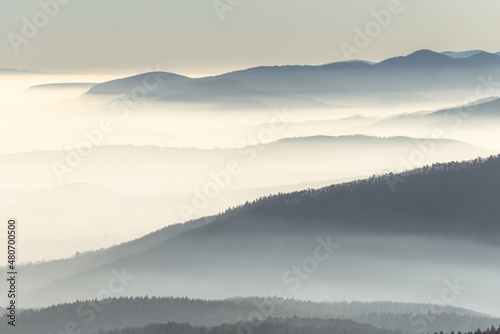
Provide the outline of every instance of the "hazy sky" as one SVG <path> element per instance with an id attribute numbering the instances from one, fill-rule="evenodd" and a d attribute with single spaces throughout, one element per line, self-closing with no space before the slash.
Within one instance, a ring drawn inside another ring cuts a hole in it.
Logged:
<path id="1" fill-rule="evenodd" d="M 18 68 L 45 71 L 117 73 L 142 72 L 158 66 L 161 70 L 193 75 L 208 74 L 261 65 L 304 64 L 321 64 L 345 59 L 340 44 L 355 46 L 355 27 L 365 30 L 367 24 L 372 29 L 370 41 L 357 50 L 353 57 L 375 61 L 425 48 L 438 51 L 480 49 L 492 52 L 500 51 L 495 35 L 500 29 L 500 2 L 496 0 L 400 0 L 369 0 L 134 0 L 18 0 L 14 1 L 0 0 L 0 68 Z M 382 16 L 383 24 L 368 24 L 375 19 L 372 12 L 389 9 L 396 8 L 390 19 Z M 219 6 L 219 12 L 215 9 L 214 4 Z"/>

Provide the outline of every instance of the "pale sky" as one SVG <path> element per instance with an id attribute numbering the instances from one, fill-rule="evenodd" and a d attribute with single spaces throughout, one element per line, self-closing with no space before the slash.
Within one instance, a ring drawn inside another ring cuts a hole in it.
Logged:
<path id="1" fill-rule="evenodd" d="M 355 28 L 365 30 L 367 25 L 373 29 L 369 43 L 360 48 L 353 58 L 377 61 L 397 55 L 404 55 L 423 48 L 439 51 L 479 49 L 491 52 L 500 52 L 497 34 L 500 30 L 500 0 L 403 0 L 397 5 L 398 0 L 137 0 L 0 0 L 0 68 L 15 68 L 54 72 L 93 73 L 121 73 L 144 72 L 152 68 L 189 75 L 213 74 L 261 65 L 320 64 L 346 59 L 339 46 L 344 43 L 354 46 Z M 398 9 L 384 25 L 376 23 L 372 11 L 387 10 L 391 5 Z M 231 8 L 223 13 L 216 12 L 214 3 Z M 43 9 L 41 3 L 53 4 Z M 32 23 L 38 31 L 29 30 Z"/>

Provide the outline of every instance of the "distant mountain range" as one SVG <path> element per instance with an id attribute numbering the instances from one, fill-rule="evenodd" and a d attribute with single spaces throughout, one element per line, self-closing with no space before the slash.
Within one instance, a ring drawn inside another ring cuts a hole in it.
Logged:
<path id="1" fill-rule="evenodd" d="M 12 69 L 4 68 L 0 68 L 0 74 L 42 74 L 43 72 L 34 71 L 28 70 Z"/>
<path id="2" fill-rule="evenodd" d="M 54 90 L 69 89 L 73 89 L 77 88 L 84 89 L 84 88 L 89 89 L 95 85 L 97 84 L 95 83 L 56 83 L 52 84 L 46 84 L 36 85 L 32 86 L 27 89 L 28 92 L 32 91 L 41 90 Z"/>
<path id="3" fill-rule="evenodd" d="M 83 97 L 107 96 L 111 100 L 119 96 L 130 96 L 141 91 L 141 101 L 195 104 L 203 103 L 218 110 L 239 108 L 257 110 L 285 106 L 292 108 L 328 108 L 354 100 L 360 105 L 390 104 L 403 101 L 407 102 L 422 103 L 439 98 L 457 98 L 475 90 L 482 82 L 478 79 L 500 74 L 500 55 L 477 50 L 460 52 L 447 52 L 439 53 L 428 50 L 420 50 L 406 56 L 392 58 L 376 63 L 361 61 L 336 62 L 318 66 L 299 65 L 287 66 L 266 66 L 247 69 L 204 78 L 191 78 L 173 73 L 159 72 L 147 73 L 101 83 L 91 87 Z"/>
<path id="4" fill-rule="evenodd" d="M 224 170 L 228 161 L 236 161 L 242 169 L 240 176 L 231 180 L 231 189 L 247 189 L 255 187 L 273 187 L 291 184 L 357 177 L 379 173 L 383 170 L 397 171 L 402 159 L 407 159 L 416 150 L 421 150 L 420 146 L 428 142 L 432 146 L 429 152 L 419 164 L 409 168 L 420 166 L 424 163 L 470 159 L 480 156 L 487 156 L 495 152 L 461 142 L 442 138 L 379 137 L 358 135 L 351 136 L 320 136 L 289 138 L 281 139 L 276 142 L 248 144 L 240 148 L 212 149 L 114 145 L 94 147 L 92 155 L 85 159 L 86 164 L 70 172 L 60 172 L 60 176 L 68 182 L 93 183 L 97 180 L 103 181 L 97 184 L 111 190 L 126 192 L 127 185 L 117 180 L 130 180 L 141 181 L 135 190 L 140 193 L 154 193 L 163 192 L 167 189 L 176 189 L 178 193 L 189 192 L 197 185 L 207 183 L 206 179 L 210 172 Z M 22 186 L 8 177 L 14 175 L 31 180 L 29 186 L 33 190 L 61 185 L 53 168 L 54 161 L 64 165 L 69 151 L 38 151 L 0 156 L 1 170 L 0 180 L 5 187 Z M 186 168 L 186 164 L 196 167 Z M 140 174 L 136 171 L 149 171 Z M 305 161 L 302 156 L 308 157 Z"/>
<path id="5" fill-rule="evenodd" d="M 164 72 L 149 73 L 99 84 L 90 89 L 86 95 L 130 95 L 134 88 L 141 87 L 145 81 L 159 80 L 160 84 L 147 91 L 147 98 L 153 101 L 176 102 L 196 102 L 215 103 L 219 106 L 239 106 L 258 108 L 279 105 L 286 105 L 298 107 L 327 107 L 344 99 L 356 97 L 360 101 L 370 102 L 374 103 L 377 98 L 404 100 L 412 102 L 422 101 L 433 96 L 438 92 L 444 93 L 456 90 L 472 90 L 480 84 L 478 77 L 487 77 L 493 73 L 500 73 L 500 59 L 498 55 L 485 52 L 474 52 L 456 55 L 441 54 L 428 50 L 420 50 L 407 56 L 391 58 L 375 64 L 360 61 L 340 62 L 319 66 L 273 66 L 252 68 L 211 77 L 195 79 Z M 379 103 L 388 101 L 379 99 Z"/>
<path id="6" fill-rule="evenodd" d="M 350 60 L 348 61 L 334 62 L 322 65 L 316 66 L 277 66 L 280 67 L 310 67 L 333 68 L 349 68 L 349 65 L 352 65 L 351 68 L 356 67 L 360 67 L 364 64 L 369 65 L 375 65 L 378 63 L 364 60 Z M 495 55 L 500 56 L 500 52 L 494 53 L 489 53 L 485 51 L 481 50 L 469 50 L 467 51 L 449 51 L 441 52 L 440 54 L 447 56 L 451 58 L 461 59 L 468 58 L 475 55 L 483 53 L 484 54 L 491 54 Z M 0 68 L 0 73 L 38 73 L 40 74 L 44 72 L 21 69 Z M 114 80 L 109 82 L 117 85 L 115 92 L 118 94 L 123 93 L 119 90 L 119 86 L 123 84 L 118 80 Z M 416 51 L 414 54 L 418 54 L 422 51 L 428 51 L 426 50 Z M 95 91 L 91 93 L 98 94 L 102 92 Z M 131 87 L 122 86 L 122 88 L 127 89 Z M 173 75 L 182 78 L 183 76 L 172 74 Z M 135 77 L 130 78 L 137 78 L 137 76 L 133 76 Z M 112 90 L 108 91 L 110 94 Z"/>
<path id="7" fill-rule="evenodd" d="M 486 52 L 482 50 L 470 50 L 468 51 L 450 51 L 442 52 L 441 54 L 454 58 L 467 58 L 474 55 L 481 53 L 482 53 Z M 497 52 L 496 55 L 500 55 L 500 52 Z"/>
<path id="8" fill-rule="evenodd" d="M 467 58 L 471 56 L 475 55 L 479 53 L 485 52 L 486 51 L 478 50 L 471 50 L 467 51 L 449 51 L 441 52 L 441 54 L 454 58 Z"/>

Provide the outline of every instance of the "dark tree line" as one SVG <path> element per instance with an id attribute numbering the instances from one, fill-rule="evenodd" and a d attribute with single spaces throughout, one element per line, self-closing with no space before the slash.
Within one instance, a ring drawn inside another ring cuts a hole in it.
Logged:
<path id="1" fill-rule="evenodd" d="M 375 176 L 367 179 L 334 185 L 319 189 L 313 189 L 264 197 L 220 215 L 213 224 L 206 227 L 216 233 L 223 233 L 231 226 L 237 226 L 243 230 L 250 224 L 252 228 L 273 229 L 281 230 L 280 224 L 267 224 L 272 219 L 280 219 L 287 222 L 287 229 L 332 229 L 349 232 L 369 232 L 424 233 L 430 230 L 435 234 L 473 237 L 477 240 L 482 240 L 497 243 L 500 227 L 497 223 L 500 218 L 500 155 L 463 162 L 440 163 L 405 172 L 399 175 L 390 174 Z"/>
<path id="2" fill-rule="evenodd" d="M 151 324 L 142 328 L 133 327 L 117 330 L 102 332 L 99 334 L 201 334 L 329 334 L 333 333 L 342 334 L 401 334 L 401 331 L 378 329 L 368 325 L 356 323 L 348 320 L 320 319 L 304 319 L 295 317 L 286 319 L 274 318 L 269 318 L 264 321 L 255 323 L 239 322 L 232 324 L 224 324 L 213 327 L 194 327 L 186 323 L 181 324 L 170 322 L 166 324 Z"/>
<path id="3" fill-rule="evenodd" d="M 186 323 L 182 324 L 171 322 L 164 324 L 153 324 L 143 327 L 131 327 L 123 329 L 100 332 L 100 334 L 203 334 L 333 334 L 402 334 L 403 332 L 399 330 L 394 330 L 378 329 L 374 327 L 353 322 L 349 323 L 345 320 L 341 320 L 303 319 L 294 317 L 284 319 L 270 318 L 254 326 L 241 322 L 233 324 L 225 324 L 213 327 L 194 327 Z M 446 332 L 446 334 L 500 334 L 500 330 L 493 326 L 486 330 L 478 329 L 474 331 L 462 332 Z M 445 334 L 445 332 L 441 331 L 433 334 Z"/>
<path id="4" fill-rule="evenodd" d="M 188 323 L 192 326 L 211 328 L 224 324 L 234 323 L 242 319 L 247 320 L 249 315 L 259 311 L 258 305 L 262 305 L 271 299 L 259 298 L 241 298 L 230 300 L 213 301 L 197 299 L 165 297 L 124 297 L 105 300 L 78 301 L 70 304 L 59 304 L 47 308 L 23 310 L 18 315 L 18 324 L 15 334 L 62 333 L 68 323 L 74 322 L 81 334 L 91 334 L 99 331 L 118 330 L 129 327 L 140 327 L 155 323 L 174 323 L 179 324 Z M 270 316 L 276 318 L 289 318 L 288 323 L 293 324 L 297 321 L 294 317 L 299 317 L 302 324 L 313 321 L 316 326 L 321 323 L 333 327 L 341 327 L 346 329 L 367 328 L 386 328 L 394 331 L 399 330 L 409 333 L 417 333 L 419 328 L 412 326 L 410 320 L 415 313 L 419 313 L 423 305 L 405 303 L 383 302 L 367 303 L 357 302 L 319 303 L 289 299 L 274 300 L 275 308 Z M 500 323 L 500 319 L 492 319 L 473 312 L 458 308 L 447 307 L 441 310 L 445 313 L 433 314 L 434 321 L 428 323 L 427 330 L 431 332 L 443 330 L 458 330 L 467 331 L 481 327 L 485 328 Z M 0 334 L 8 329 L 5 316 L 0 321 Z"/>

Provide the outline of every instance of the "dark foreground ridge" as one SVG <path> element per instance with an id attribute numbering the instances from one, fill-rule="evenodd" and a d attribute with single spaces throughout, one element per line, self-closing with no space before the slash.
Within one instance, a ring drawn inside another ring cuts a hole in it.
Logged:
<path id="1" fill-rule="evenodd" d="M 265 298 L 240 298 L 228 300 L 208 300 L 181 298 L 171 298 L 144 297 L 140 298 L 115 298 L 106 300 L 80 301 L 68 304 L 63 304 L 41 309 L 25 310 L 20 312 L 15 334 L 60 333 L 69 324 L 83 334 L 90 334 L 105 331 L 115 334 L 136 333 L 200 333 L 211 332 L 212 328 L 217 333 L 234 333 L 240 326 L 245 334 L 250 327 L 256 333 L 270 333 L 267 329 L 278 330 L 272 333 L 289 333 L 285 327 L 300 328 L 299 334 L 306 330 L 320 330 L 316 333 L 326 333 L 327 328 L 335 333 L 352 334 L 374 334 L 419 333 L 423 329 L 418 322 L 427 319 L 435 319 L 426 323 L 425 331 L 456 330 L 469 331 L 474 329 L 490 327 L 500 321 L 473 311 L 449 306 L 441 307 L 437 313 L 427 313 L 434 309 L 430 304 L 421 304 L 386 302 L 374 302 L 370 303 L 352 302 L 319 303 L 289 299 Z M 0 332 L 9 334 L 9 327 L 3 318 L 0 323 Z M 267 319 L 266 325 L 256 326 L 255 319 L 279 318 L 283 319 Z"/>

